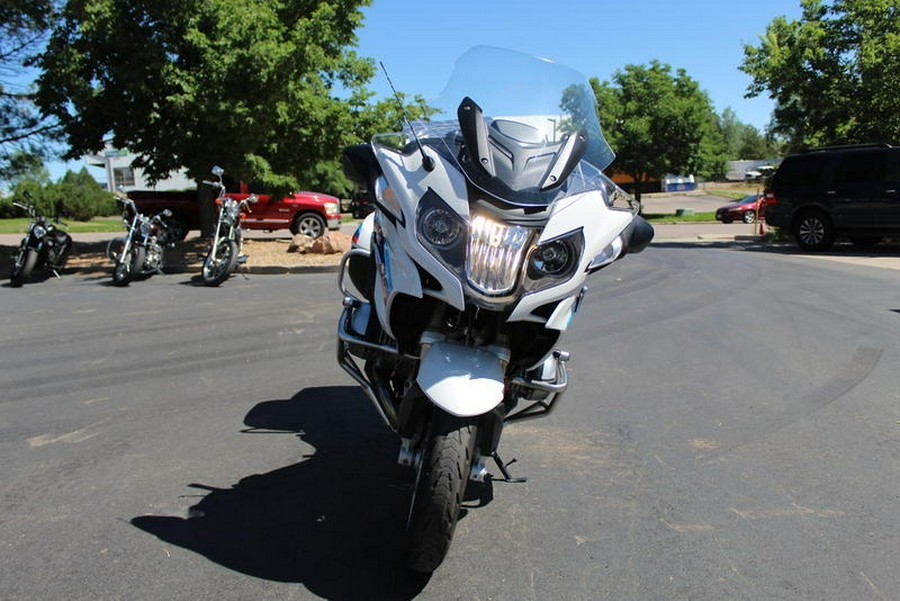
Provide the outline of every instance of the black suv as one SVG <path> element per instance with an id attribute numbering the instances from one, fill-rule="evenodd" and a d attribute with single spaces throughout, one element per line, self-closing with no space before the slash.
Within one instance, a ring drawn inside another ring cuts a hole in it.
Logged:
<path id="1" fill-rule="evenodd" d="M 872 246 L 886 236 L 900 235 L 900 147 L 887 144 L 858 145 L 822 148 L 785 157 L 772 179 L 766 195 L 765 219 L 771 226 L 789 229 L 797 243 L 803 250 L 818 251 L 829 249 L 838 236 L 845 236 L 856 246 Z"/>

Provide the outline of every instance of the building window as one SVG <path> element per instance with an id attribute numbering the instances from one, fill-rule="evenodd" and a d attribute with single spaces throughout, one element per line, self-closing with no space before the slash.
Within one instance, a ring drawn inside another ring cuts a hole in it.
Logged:
<path id="1" fill-rule="evenodd" d="M 114 182 L 117 189 L 120 187 L 133 187 L 135 184 L 134 173 L 132 169 L 127 167 L 123 167 L 121 168 L 114 168 L 113 171 Z"/>

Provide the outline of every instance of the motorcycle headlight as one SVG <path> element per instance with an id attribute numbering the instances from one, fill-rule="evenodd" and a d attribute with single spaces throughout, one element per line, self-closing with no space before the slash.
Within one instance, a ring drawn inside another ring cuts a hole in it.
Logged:
<path id="1" fill-rule="evenodd" d="M 530 268 L 539 275 L 544 276 L 551 276 L 558 275 L 566 270 L 572 262 L 573 256 L 571 245 L 564 240 L 555 240 L 534 248 L 530 258 Z"/>
<path id="2" fill-rule="evenodd" d="M 229 223 L 234 223 L 238 219 L 239 211 L 239 203 L 232 201 L 227 202 L 223 208 L 226 217 Z"/>
<path id="3" fill-rule="evenodd" d="M 521 226 L 497 222 L 483 216 L 476 216 L 471 220 L 466 268 L 469 284 L 483 293 L 492 296 L 502 295 L 512 291 L 517 282 L 523 255 L 531 237 L 531 230 Z"/>
<path id="4" fill-rule="evenodd" d="M 45 227 L 41 225 L 35 224 L 32 229 L 33 235 L 38 238 L 42 238 L 46 233 Z"/>
<path id="5" fill-rule="evenodd" d="M 581 229 L 545 242 L 534 247 L 529 254 L 525 289 L 531 291 L 545 288 L 555 285 L 562 280 L 569 278 L 578 267 L 584 250 L 584 238 L 583 233 Z"/>
<path id="6" fill-rule="evenodd" d="M 422 245 L 429 250 L 443 263 L 454 271 L 458 272 L 463 268 L 465 255 L 466 223 L 461 216 L 454 211 L 434 191 L 430 190 L 420 200 L 417 210 L 416 223 L 417 238 Z"/>
<path id="7" fill-rule="evenodd" d="M 462 230 L 462 225 L 457 216 L 446 209 L 440 208 L 430 208 L 424 212 L 421 222 L 421 231 L 424 238 L 432 245 L 441 249 L 449 248 L 459 241 Z"/>
<path id="8" fill-rule="evenodd" d="M 140 230 L 142 235 L 144 236 L 148 236 L 151 234 L 151 230 L 150 223 L 146 221 L 142 221 L 140 225 Z"/>

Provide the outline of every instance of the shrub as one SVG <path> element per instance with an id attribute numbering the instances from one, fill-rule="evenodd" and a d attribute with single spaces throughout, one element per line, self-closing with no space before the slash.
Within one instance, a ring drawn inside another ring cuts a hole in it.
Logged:
<path id="1" fill-rule="evenodd" d="M 82 169 L 78 174 L 68 171 L 58 183 L 53 186 L 57 204 L 62 212 L 68 215 L 74 220 L 85 221 L 97 216 L 114 214 L 118 212 L 114 197 L 100 187 L 86 169 Z"/>
<path id="2" fill-rule="evenodd" d="M 20 182 L 14 187 L 13 192 L 8 204 L 0 204 L 0 217 L 23 217 L 25 212 L 11 205 L 13 200 L 23 204 L 29 204 L 25 192 L 30 194 L 38 213 L 50 218 L 62 216 L 79 221 L 87 221 L 96 216 L 114 215 L 119 212 L 113 195 L 103 190 L 85 168 L 78 173 L 69 171 L 56 183 L 44 185 L 33 179 L 27 179 Z"/>

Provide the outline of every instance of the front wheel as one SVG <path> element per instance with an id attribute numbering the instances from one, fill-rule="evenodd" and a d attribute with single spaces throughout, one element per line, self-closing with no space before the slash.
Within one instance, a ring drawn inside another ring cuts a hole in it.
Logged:
<path id="1" fill-rule="evenodd" d="M 238 259 L 238 246 L 235 241 L 227 239 L 222 239 L 218 244 L 216 248 L 211 249 L 203 264 L 202 271 L 202 278 L 205 285 L 212 286 L 217 286 L 227 279 L 234 270 Z"/>
<path id="2" fill-rule="evenodd" d="M 29 277 L 37 262 L 37 251 L 31 248 L 20 250 L 13 259 L 10 282 L 12 287 L 20 287 L 25 279 Z"/>
<path id="3" fill-rule="evenodd" d="M 291 225 L 290 230 L 293 235 L 302 234 L 312 238 L 317 238 L 323 235 L 326 231 L 327 225 L 324 219 L 320 215 L 313 213 L 302 213 L 295 217 Z"/>
<path id="4" fill-rule="evenodd" d="M 113 283 L 118 286 L 126 286 L 131 282 L 135 275 L 139 273 L 143 266 L 144 258 L 144 247 L 130 246 L 127 251 L 118 255 L 113 274 Z"/>
<path id="5" fill-rule="evenodd" d="M 434 571 L 442 562 L 449 548 L 457 522 L 474 458 L 477 427 L 472 419 L 457 418 L 435 408 L 435 413 L 424 447 L 424 454 L 414 490 L 408 532 L 410 540 L 408 566 L 413 571 L 427 573 Z"/>

